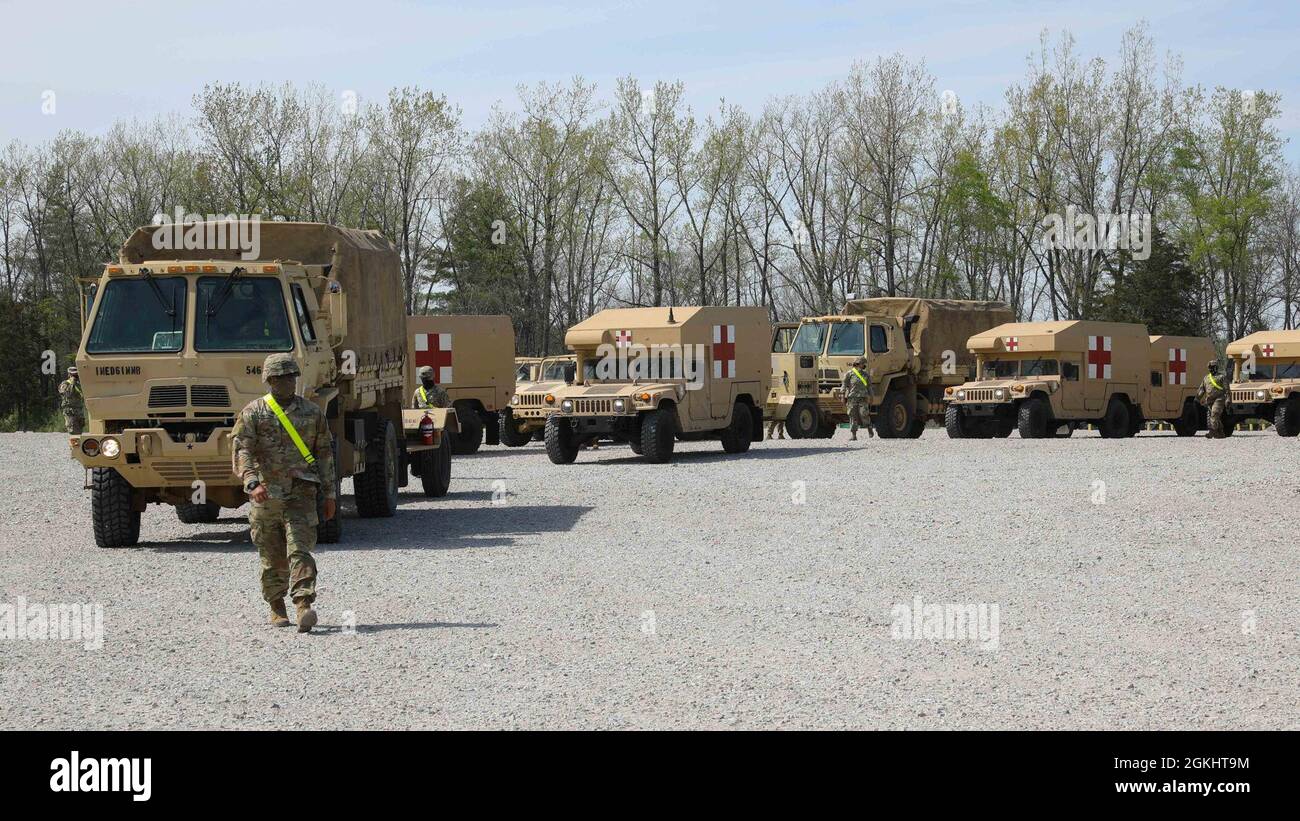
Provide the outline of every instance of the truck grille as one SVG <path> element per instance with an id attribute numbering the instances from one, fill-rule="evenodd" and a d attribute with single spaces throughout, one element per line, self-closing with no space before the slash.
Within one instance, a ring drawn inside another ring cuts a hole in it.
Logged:
<path id="1" fill-rule="evenodd" d="M 818 380 L 840 380 L 841 378 L 840 372 L 836 369 L 832 368 L 824 368 L 818 370 Z"/>
<path id="2" fill-rule="evenodd" d="M 161 407 L 184 407 L 187 403 L 186 385 L 159 385 L 151 387 L 148 402 L 148 406 L 152 408 Z"/>
<path id="3" fill-rule="evenodd" d="M 545 405 L 545 394 L 538 393 L 534 394 L 519 394 L 519 406 L 528 407 L 540 407 Z"/>
<path id="4" fill-rule="evenodd" d="M 580 414 L 607 414 L 612 413 L 612 400 L 608 399 L 576 399 L 574 402 L 574 412 Z"/>
<path id="5" fill-rule="evenodd" d="M 206 482 L 234 482 L 235 478 L 232 472 L 230 463 L 226 461 L 200 462 L 167 462 L 161 461 L 153 464 L 154 468 L 163 479 L 169 482 L 189 484 L 197 478 Z"/>
<path id="6" fill-rule="evenodd" d="M 1235 403 L 1253 403 L 1261 401 L 1267 401 L 1267 399 L 1263 400 L 1256 399 L 1255 390 L 1233 390 L 1231 393 L 1231 401 Z"/>
<path id="7" fill-rule="evenodd" d="M 983 389 L 966 389 L 965 394 L 965 401 L 974 402 L 992 402 L 996 401 L 993 388 L 985 388 Z"/>
<path id="8" fill-rule="evenodd" d="M 225 386 L 213 385 L 194 385 L 190 388 L 191 404 L 195 406 L 212 407 L 228 407 L 230 402 L 229 392 Z"/>

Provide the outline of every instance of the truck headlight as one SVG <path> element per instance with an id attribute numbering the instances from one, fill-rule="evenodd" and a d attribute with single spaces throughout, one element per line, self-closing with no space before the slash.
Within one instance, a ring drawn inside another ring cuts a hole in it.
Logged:
<path id="1" fill-rule="evenodd" d="M 561 401 L 560 407 L 562 412 L 567 413 L 572 413 L 574 405 L 572 400 L 566 399 Z"/>
<path id="2" fill-rule="evenodd" d="M 625 413 L 626 403 L 623 398 L 618 398 L 613 401 L 613 409 L 615 413 Z"/>
<path id="3" fill-rule="evenodd" d="M 512 396 L 510 402 L 512 406 L 517 406 L 519 403 L 519 396 L 520 395 L 516 394 Z"/>
<path id="4" fill-rule="evenodd" d="M 995 399 L 1000 400 L 1005 399 L 1006 393 L 1004 389 L 999 388 L 995 390 L 994 395 Z"/>
<path id="5" fill-rule="evenodd" d="M 1256 400 L 1265 400 L 1267 397 L 1267 392 L 1264 390 L 1258 390 L 1256 393 Z"/>
<path id="6" fill-rule="evenodd" d="M 82 441 L 81 448 L 84 454 L 90 457 L 94 457 L 98 455 L 100 448 L 98 440 L 91 438 L 87 438 Z"/>
<path id="7" fill-rule="evenodd" d="M 964 400 L 966 395 L 966 390 L 958 390 L 955 395 L 957 400 Z"/>
<path id="8" fill-rule="evenodd" d="M 100 447 L 102 455 L 108 458 L 114 458 L 118 456 L 120 452 L 120 444 L 116 438 L 109 437 L 102 440 Z"/>

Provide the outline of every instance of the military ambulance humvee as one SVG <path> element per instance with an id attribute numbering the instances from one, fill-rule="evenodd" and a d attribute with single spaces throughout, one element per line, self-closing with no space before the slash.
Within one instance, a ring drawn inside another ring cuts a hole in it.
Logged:
<path id="1" fill-rule="evenodd" d="M 548 456 L 556 464 L 572 463 L 581 444 L 601 437 L 629 443 L 633 451 L 651 462 L 662 463 L 671 460 L 675 440 L 720 439 L 727 453 L 742 453 L 762 437 L 761 403 L 767 392 L 770 375 L 771 328 L 765 309 L 745 307 L 664 307 L 604 310 L 569 329 L 564 342 L 576 355 L 573 381 L 543 396 L 531 394 L 553 410 L 546 420 L 545 437 Z"/>
<path id="2" fill-rule="evenodd" d="M 949 391 L 945 423 L 950 438 L 1003 438 L 1018 428 L 1021 438 L 1069 437 L 1077 426 L 1095 422 L 1104 438 L 1132 437 L 1146 420 L 1171 421 L 1179 436 L 1188 436 L 1205 427 L 1205 411 L 1195 403 L 1196 390 L 1215 351 L 1208 338 L 1149 336 L 1143 325 L 1090 321 L 1054 321 L 1004 324 L 970 338 L 968 348 L 977 355 L 978 377 Z"/>
<path id="3" fill-rule="evenodd" d="M 1235 373 L 1230 389 L 1229 417 L 1224 422 L 1225 432 L 1231 433 L 1236 419 L 1256 418 L 1272 422 L 1279 436 L 1292 437 L 1300 433 L 1300 330 L 1275 330 L 1254 333 L 1230 344 L 1225 351 L 1234 364 Z"/>
<path id="4" fill-rule="evenodd" d="M 1014 318 L 1008 306 L 998 302 L 901 298 L 850 300 L 839 315 L 803 318 L 787 354 L 773 353 L 772 391 L 768 397 L 766 418 L 784 420 L 787 434 L 792 438 L 831 438 L 838 423 L 849 420 L 841 382 L 856 358 L 866 356 L 871 387 L 870 404 L 875 429 L 885 438 L 919 438 L 927 420 L 942 420 L 945 388 L 965 381 L 973 363 L 964 346 L 969 336 Z"/>
<path id="5" fill-rule="evenodd" d="M 546 419 L 555 408 L 545 403 L 545 398 L 550 392 L 565 385 L 566 368 L 575 364 L 575 355 L 563 355 L 539 359 L 530 369 L 530 379 L 518 382 L 511 398 L 511 405 L 500 413 L 500 441 L 508 447 L 521 447 L 534 439 L 542 437 Z"/>
<path id="6" fill-rule="evenodd" d="M 407 317 L 406 322 L 409 357 L 413 363 L 407 374 L 407 397 L 418 387 L 417 368 L 428 365 L 433 368 L 436 383 L 446 390 L 459 419 L 459 431 L 452 436 L 453 453 L 470 454 L 478 450 L 486 437 L 487 445 L 498 444 L 499 412 L 507 406 L 515 387 L 514 332 L 509 316 L 500 315 L 421 315 Z"/>
<path id="7" fill-rule="evenodd" d="M 122 247 L 119 264 L 108 264 L 94 291 L 76 361 L 90 419 L 88 434 L 70 437 L 70 455 L 87 468 L 95 541 L 102 548 L 137 544 L 142 513 L 150 502 L 174 505 L 183 523 L 215 522 L 222 507 L 237 508 L 248 501 L 241 483 L 233 474 L 230 432 L 241 409 L 269 391 L 260 376 L 264 359 L 271 352 L 290 352 L 300 366 L 299 393 L 322 408 L 334 435 L 338 481 L 351 475 L 360 517 L 392 516 L 411 469 L 421 477 L 427 495 L 444 495 L 450 480 L 450 431 L 457 430 L 454 410 L 430 411 L 433 429 L 427 441 L 418 428 L 424 414 L 403 415 L 405 354 L 400 263 L 396 248 L 378 233 L 313 223 L 259 222 L 260 255 L 246 262 L 238 248 L 209 243 L 199 251 L 159 243 L 158 232 L 175 230 L 173 225 L 138 228 Z M 180 224 L 199 238 L 224 236 L 231 221 Z M 340 538 L 340 516 L 320 523 L 318 541 L 333 542 Z"/>

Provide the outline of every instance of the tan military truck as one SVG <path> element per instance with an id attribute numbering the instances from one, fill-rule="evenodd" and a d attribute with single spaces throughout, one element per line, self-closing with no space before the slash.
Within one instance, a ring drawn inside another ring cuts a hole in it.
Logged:
<path id="1" fill-rule="evenodd" d="M 968 379 L 975 359 L 967 353 L 966 340 L 972 335 L 1014 318 L 1008 306 L 998 302 L 924 299 L 899 297 L 851 300 L 839 314 L 803 318 L 787 353 L 773 355 L 772 391 L 768 397 L 766 418 L 784 420 L 786 432 L 792 438 L 831 438 L 838 424 L 849 420 L 842 392 L 842 380 L 856 358 L 866 356 L 871 387 L 870 404 L 874 428 L 884 438 L 915 438 L 922 435 L 927 420 L 942 421 L 946 389 Z"/>
<path id="2" fill-rule="evenodd" d="M 1228 345 L 1226 352 L 1234 367 L 1233 381 L 1229 389 L 1229 415 L 1224 424 L 1225 432 L 1231 434 L 1237 420 L 1255 418 L 1271 422 L 1279 436 L 1292 437 L 1300 433 L 1300 330 L 1270 330 L 1251 334 Z"/>
<path id="3" fill-rule="evenodd" d="M 1077 427 L 1095 423 L 1104 438 L 1133 437 L 1147 420 L 1169 421 L 1181 437 L 1205 428 L 1205 412 L 1194 399 L 1207 362 L 1215 357 L 1211 341 L 1205 338 L 1149 335 L 1144 325 L 1093 321 L 1051 321 L 1004 324 L 970 338 L 968 347 L 977 357 L 978 377 L 949 391 L 945 423 L 950 438 L 1004 438 L 1017 429 L 1023 438 L 1069 437 Z"/>
<path id="4" fill-rule="evenodd" d="M 535 439 L 544 438 L 545 420 L 554 409 L 554 405 L 548 405 L 545 400 L 555 390 L 565 385 L 567 367 L 576 365 L 576 357 L 570 354 L 539 359 L 529 370 L 529 379 L 517 383 L 508 408 L 500 413 L 500 442 L 509 447 L 520 447 Z"/>
<path id="5" fill-rule="evenodd" d="M 404 422 L 403 407 L 406 362 L 399 258 L 395 247 L 378 233 L 310 223 L 260 222 L 260 253 L 251 262 L 227 242 L 201 250 L 158 248 L 157 226 L 140 227 L 122 246 L 119 263 L 107 265 L 96 286 L 76 359 L 89 413 L 89 433 L 69 438 L 70 455 L 86 467 L 95 539 L 102 548 L 137 544 L 142 513 L 150 502 L 174 505 L 183 523 L 214 522 L 221 508 L 236 508 L 248 501 L 240 480 L 232 474 L 231 429 L 242 407 L 268 391 L 260 376 L 264 358 L 273 351 L 293 354 L 301 369 L 299 393 L 323 408 L 334 436 L 338 479 L 352 477 L 359 516 L 392 516 L 410 469 L 418 471 L 428 495 L 444 495 L 450 480 L 450 438 L 442 434 L 456 429 L 455 412 L 435 411 L 422 433 L 423 412 Z M 339 515 L 319 527 L 321 542 L 338 541 L 341 529 Z M 227 223 L 198 223 L 199 236 L 220 236 Z"/>
<path id="6" fill-rule="evenodd" d="M 418 385 L 415 369 L 427 365 L 433 368 L 436 382 L 447 392 L 458 417 L 459 429 L 452 437 L 453 453 L 472 454 L 478 450 L 486 437 L 487 445 L 499 444 L 499 412 L 507 407 L 515 386 L 516 372 L 514 361 L 515 339 L 510 317 L 502 315 L 422 315 L 407 317 L 408 355 L 414 364 L 407 376 L 407 395 L 412 395 Z"/>
<path id="7" fill-rule="evenodd" d="M 771 376 L 769 354 L 771 331 L 765 309 L 744 307 L 660 307 L 604 310 L 569 329 L 564 342 L 575 354 L 574 380 L 541 397 L 545 406 L 553 408 L 544 425 L 548 457 L 556 464 L 573 463 L 582 444 L 602 438 L 628 442 L 633 451 L 654 464 L 671 461 L 675 440 L 720 439 L 726 453 L 742 453 L 762 437 L 761 405 Z"/>

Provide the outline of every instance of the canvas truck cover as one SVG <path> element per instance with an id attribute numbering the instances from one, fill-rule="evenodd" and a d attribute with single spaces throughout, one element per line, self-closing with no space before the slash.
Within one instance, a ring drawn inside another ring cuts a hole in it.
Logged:
<path id="1" fill-rule="evenodd" d="M 320 223 L 263 221 L 259 224 L 260 248 L 258 259 L 247 262 L 294 262 L 306 265 L 332 266 L 327 275 L 340 283 L 347 298 L 348 332 L 339 349 L 356 351 L 359 366 L 364 366 L 402 359 L 405 351 L 405 307 L 403 302 L 400 260 L 396 247 L 379 232 L 346 228 Z M 150 260 L 208 260 L 241 261 L 241 249 L 157 249 L 152 239 L 158 226 L 143 226 L 135 231 L 121 247 L 120 260 L 123 264 L 137 264 Z"/>
<path id="2" fill-rule="evenodd" d="M 913 315 L 921 317 L 911 328 L 910 337 L 912 347 L 918 355 L 920 373 L 942 372 L 944 351 L 954 351 L 959 369 L 973 367 L 975 361 L 966 344 L 971 337 L 1014 319 L 1011 309 L 1002 302 L 892 297 L 850 300 L 843 309 L 843 315 L 879 316 L 904 318 Z"/>

